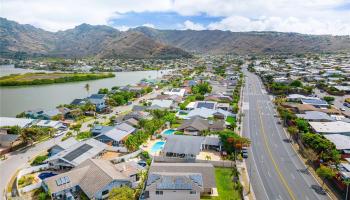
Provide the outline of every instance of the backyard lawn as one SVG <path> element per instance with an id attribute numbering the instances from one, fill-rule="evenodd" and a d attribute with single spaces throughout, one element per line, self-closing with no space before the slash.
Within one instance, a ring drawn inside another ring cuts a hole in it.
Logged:
<path id="1" fill-rule="evenodd" d="M 232 169 L 230 168 L 215 168 L 215 175 L 216 183 L 219 195 L 218 197 L 203 197 L 202 199 L 222 200 L 239 200 L 241 199 L 240 192 L 233 187 L 235 186 L 232 180 Z"/>
<path id="2" fill-rule="evenodd" d="M 226 122 L 231 123 L 229 124 L 233 125 L 237 122 L 236 121 L 235 117 L 231 116 L 229 116 L 226 118 Z"/>

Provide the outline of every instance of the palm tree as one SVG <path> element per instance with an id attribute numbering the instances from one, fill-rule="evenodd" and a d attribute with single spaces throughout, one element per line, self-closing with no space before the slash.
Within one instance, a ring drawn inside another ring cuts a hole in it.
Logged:
<path id="1" fill-rule="evenodd" d="M 90 85 L 87 83 L 84 87 L 87 92 L 88 96 L 89 96 Z"/>

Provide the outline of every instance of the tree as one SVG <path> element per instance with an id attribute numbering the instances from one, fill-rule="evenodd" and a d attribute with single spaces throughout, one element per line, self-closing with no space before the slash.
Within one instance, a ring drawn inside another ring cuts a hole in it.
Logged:
<path id="1" fill-rule="evenodd" d="M 299 132 L 298 128 L 294 126 L 291 126 L 287 128 L 288 133 L 289 132 L 291 139 L 292 137 L 295 138 L 295 136 L 297 136 Z"/>
<path id="2" fill-rule="evenodd" d="M 296 124 L 297 128 L 298 126 L 299 131 L 305 133 L 309 132 L 309 126 L 307 121 L 303 119 L 299 118 L 295 120 Z"/>
<path id="3" fill-rule="evenodd" d="M 294 80 L 294 81 L 290 83 L 290 86 L 295 87 L 302 87 L 303 86 L 302 82 L 298 80 Z"/>
<path id="4" fill-rule="evenodd" d="M 124 186 L 119 188 L 114 188 L 110 191 L 109 198 L 111 200 L 130 200 L 134 199 L 134 192 L 131 188 Z"/>
<path id="5" fill-rule="evenodd" d="M 324 186 L 325 179 L 329 179 L 335 176 L 335 174 L 331 168 L 321 165 L 316 171 L 316 172 L 323 180 L 322 186 Z"/>
<path id="6" fill-rule="evenodd" d="M 309 148 L 305 148 L 302 152 L 305 157 L 306 157 L 308 166 L 307 167 L 308 170 L 309 166 L 313 164 L 316 159 L 317 161 L 318 157 L 317 153 L 315 153 L 315 151 Z"/>
<path id="7" fill-rule="evenodd" d="M 87 92 L 88 96 L 89 96 L 90 85 L 87 83 L 84 87 Z"/>
<path id="8" fill-rule="evenodd" d="M 325 96 L 324 95 L 323 100 L 328 101 L 326 102 L 330 104 L 336 99 L 334 97 L 330 96 Z"/>
<path id="9" fill-rule="evenodd" d="M 343 182 L 346 186 L 346 193 L 345 200 L 348 200 L 348 195 L 350 182 L 350 178 L 343 180 Z"/>
<path id="10" fill-rule="evenodd" d="M 98 92 L 98 94 L 108 94 L 109 90 L 108 92 L 108 88 L 100 88 Z"/>

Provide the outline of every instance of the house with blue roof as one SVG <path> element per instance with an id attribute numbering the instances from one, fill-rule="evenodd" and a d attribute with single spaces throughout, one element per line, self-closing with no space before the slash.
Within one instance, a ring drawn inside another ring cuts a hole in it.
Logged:
<path id="1" fill-rule="evenodd" d="M 87 102 L 88 101 L 96 106 L 96 111 L 98 112 L 102 112 L 107 108 L 106 101 L 107 95 L 105 94 L 92 94 L 91 96 L 87 98 Z"/>
<path id="2" fill-rule="evenodd" d="M 314 106 L 318 108 L 326 108 L 330 105 L 327 102 L 321 99 L 301 99 L 302 104 L 309 104 Z"/>

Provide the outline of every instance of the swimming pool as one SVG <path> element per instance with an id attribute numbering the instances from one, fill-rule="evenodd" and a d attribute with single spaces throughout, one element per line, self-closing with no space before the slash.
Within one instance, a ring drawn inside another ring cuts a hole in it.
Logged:
<path id="1" fill-rule="evenodd" d="M 159 141 L 157 142 L 153 145 L 151 149 L 151 153 L 154 153 L 159 151 L 162 150 L 165 144 L 165 142 L 163 141 Z"/>
<path id="2" fill-rule="evenodd" d="M 172 135 L 175 134 L 173 133 L 177 131 L 172 129 L 168 129 L 162 132 L 163 135 Z"/>
<path id="3" fill-rule="evenodd" d="M 51 177 L 56 175 L 58 175 L 52 172 L 42 172 L 44 173 L 40 173 L 38 176 L 41 180 Z"/>

